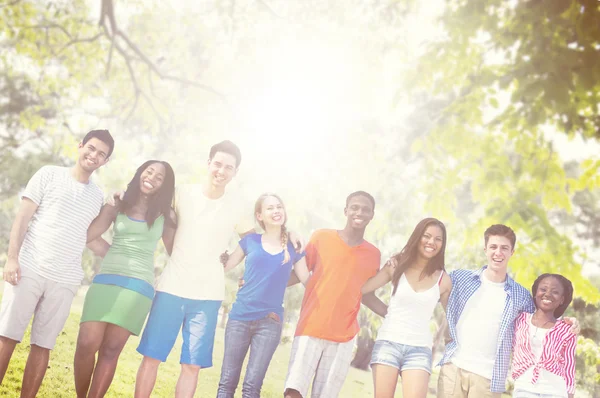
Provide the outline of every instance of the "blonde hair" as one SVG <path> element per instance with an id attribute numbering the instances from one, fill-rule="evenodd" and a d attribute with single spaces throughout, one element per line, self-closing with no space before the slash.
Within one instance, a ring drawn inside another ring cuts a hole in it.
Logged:
<path id="1" fill-rule="evenodd" d="M 256 220 L 263 230 L 265 230 L 265 225 L 263 221 L 258 220 L 257 215 L 262 212 L 262 206 L 264 201 L 269 197 L 273 197 L 277 199 L 283 207 L 284 213 L 284 221 L 281 227 L 281 245 L 283 249 L 284 254 L 284 258 L 282 264 L 284 264 L 290 261 L 290 255 L 288 249 L 288 234 L 286 226 L 287 218 L 287 213 L 285 209 L 285 206 L 281 198 L 277 195 L 273 193 L 263 193 L 257 200 L 255 204 L 255 210 L 254 215 Z"/>

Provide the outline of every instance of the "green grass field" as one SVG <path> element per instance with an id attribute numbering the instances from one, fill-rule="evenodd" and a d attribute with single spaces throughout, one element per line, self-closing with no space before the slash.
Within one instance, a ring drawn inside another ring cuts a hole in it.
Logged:
<path id="1" fill-rule="evenodd" d="M 75 396 L 73 376 L 73 360 L 83 298 L 78 296 L 73 305 L 70 317 L 51 354 L 50 363 L 38 397 L 53 398 Z M 141 356 L 135 351 L 140 338 L 131 337 L 121 356 L 115 378 L 106 397 L 133 397 L 135 377 Z M 273 358 L 264 382 L 261 398 L 281 397 L 287 370 L 291 346 L 290 342 L 279 346 Z M 21 387 L 21 380 L 29 349 L 29 330 L 24 338 L 23 343 L 18 345 L 0 390 L 0 397 L 18 397 Z M 202 398 L 215 397 L 218 384 L 223 354 L 224 329 L 217 328 L 214 355 L 214 367 L 201 371 L 196 396 Z M 156 386 L 153 397 L 173 397 L 179 372 L 179 360 L 181 340 L 179 340 L 167 361 L 160 368 Z M 352 397 L 363 398 L 373 396 L 371 372 L 351 368 L 340 396 L 345 398 Z M 429 386 L 432 393 L 438 376 L 434 373 Z M 235 397 L 241 397 L 241 382 Z M 401 388 L 399 384 L 396 396 L 401 398 Z"/>

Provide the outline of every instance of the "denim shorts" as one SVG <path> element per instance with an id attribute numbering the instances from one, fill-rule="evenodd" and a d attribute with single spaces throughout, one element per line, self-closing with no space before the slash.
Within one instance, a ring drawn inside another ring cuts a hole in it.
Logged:
<path id="1" fill-rule="evenodd" d="M 432 368 L 432 352 L 430 347 L 420 347 L 401 344 L 385 340 L 376 340 L 373 350 L 370 365 L 381 364 L 396 368 L 401 371 L 408 370 L 423 370 L 431 374 Z"/>

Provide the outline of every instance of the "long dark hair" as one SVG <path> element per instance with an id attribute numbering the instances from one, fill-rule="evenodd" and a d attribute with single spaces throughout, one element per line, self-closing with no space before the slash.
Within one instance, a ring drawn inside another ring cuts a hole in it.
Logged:
<path id="1" fill-rule="evenodd" d="M 408 241 L 400 253 L 395 256 L 397 263 L 392 279 L 393 287 L 393 294 L 395 294 L 398 286 L 399 281 L 402 275 L 417 259 L 419 253 L 418 248 L 422 237 L 429 226 L 432 225 L 438 226 L 442 231 L 443 239 L 442 246 L 438 254 L 429 260 L 426 266 L 422 272 L 421 277 L 432 275 L 437 270 L 443 270 L 445 263 L 445 250 L 447 237 L 445 225 L 440 221 L 434 218 L 425 218 L 418 223 L 411 235 Z"/>
<path id="2" fill-rule="evenodd" d="M 171 219 L 170 214 L 175 188 L 175 178 L 173 169 L 168 162 L 156 160 L 148 160 L 141 165 L 137 170 L 133 178 L 128 184 L 128 186 L 120 205 L 119 211 L 125 213 L 133 207 L 137 202 L 140 196 L 140 183 L 141 175 L 150 165 L 159 163 L 163 165 L 165 169 L 165 176 L 162 185 L 158 191 L 149 197 L 148 206 L 145 217 L 148 227 L 151 228 L 155 220 L 162 214 L 167 224 Z"/>
<path id="3" fill-rule="evenodd" d="M 535 299 L 539 285 L 543 279 L 550 277 L 557 279 L 562 286 L 564 290 L 563 295 L 563 303 L 554 310 L 554 314 L 555 318 L 561 317 L 570 304 L 573 297 L 574 289 L 570 280 L 563 276 L 559 274 L 548 273 L 544 273 L 537 278 L 534 282 L 532 288 L 532 292 L 534 299 L 534 303 L 537 309 L 537 303 Z"/>

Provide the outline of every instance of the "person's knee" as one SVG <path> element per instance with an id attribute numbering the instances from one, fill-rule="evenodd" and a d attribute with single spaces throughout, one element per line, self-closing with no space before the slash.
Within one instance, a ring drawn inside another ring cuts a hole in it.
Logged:
<path id="1" fill-rule="evenodd" d="M 284 397 L 287 398 L 303 398 L 299 391 L 292 389 L 286 389 L 286 390 L 284 393 Z"/>
<path id="2" fill-rule="evenodd" d="M 49 355 L 50 349 L 39 345 L 34 343 L 32 343 L 30 347 L 30 353 L 33 353 L 41 355 Z"/>
<path id="3" fill-rule="evenodd" d="M 101 359 L 109 361 L 113 361 L 118 359 L 123 348 L 123 345 L 108 344 L 104 343 L 101 347 L 98 354 Z"/>
<path id="4" fill-rule="evenodd" d="M 197 365 L 187 364 L 181 364 L 181 370 L 182 374 L 194 376 L 198 374 L 201 368 L 201 367 Z"/>
<path id="5" fill-rule="evenodd" d="M 7 348 L 14 349 L 19 342 L 18 340 L 15 340 L 8 337 L 2 336 L 0 336 L 0 350 L 4 349 L 5 347 Z"/>
<path id="6" fill-rule="evenodd" d="M 144 356 L 140 365 L 141 368 L 146 369 L 157 369 L 159 366 L 161 362 L 159 359 L 152 358 L 147 356 Z"/>
<path id="7" fill-rule="evenodd" d="M 76 345 L 76 353 L 85 354 L 95 354 L 97 350 L 97 343 L 94 338 L 90 337 L 85 334 L 79 334 Z"/>

